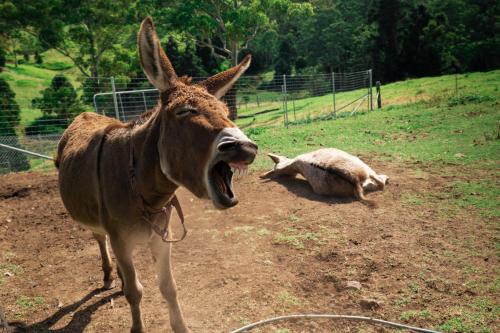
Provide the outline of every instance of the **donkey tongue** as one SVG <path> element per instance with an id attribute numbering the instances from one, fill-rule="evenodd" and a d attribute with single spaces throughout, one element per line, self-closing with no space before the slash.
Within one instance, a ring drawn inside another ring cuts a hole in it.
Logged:
<path id="1" fill-rule="evenodd" d="M 217 180 L 218 186 L 219 188 L 222 193 L 226 193 L 226 185 L 224 180 L 220 177 L 219 176 Z"/>

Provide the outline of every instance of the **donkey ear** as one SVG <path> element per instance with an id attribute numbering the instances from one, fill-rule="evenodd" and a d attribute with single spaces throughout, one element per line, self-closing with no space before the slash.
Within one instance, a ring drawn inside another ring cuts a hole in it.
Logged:
<path id="1" fill-rule="evenodd" d="M 270 153 L 268 153 L 268 156 L 272 159 L 275 164 L 277 164 L 281 161 L 282 157 L 278 155 Z"/>
<path id="2" fill-rule="evenodd" d="M 227 92 L 244 72 L 247 70 L 250 65 L 251 60 L 251 56 L 249 53 L 242 61 L 241 63 L 225 71 L 215 75 L 198 84 L 206 88 L 208 92 L 215 96 L 215 97 L 220 98 L 226 94 Z"/>
<path id="3" fill-rule="evenodd" d="M 147 17 L 141 24 L 140 30 L 138 36 L 138 47 L 141 65 L 147 77 L 151 84 L 161 91 L 165 91 L 173 86 L 177 80 L 177 76 L 170 61 L 162 48 L 158 37 L 156 33 L 155 27 L 151 17 Z"/>

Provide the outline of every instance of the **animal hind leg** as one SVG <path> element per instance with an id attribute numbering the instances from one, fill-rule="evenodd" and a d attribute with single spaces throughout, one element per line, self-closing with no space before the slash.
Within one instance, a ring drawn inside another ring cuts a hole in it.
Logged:
<path id="1" fill-rule="evenodd" d="M 140 304 L 142 297 L 143 287 L 138 279 L 134 265 L 132 256 L 133 248 L 134 246 L 126 242 L 119 238 L 110 237 L 110 242 L 118 264 L 119 269 L 121 273 L 123 284 L 123 292 L 130 306 L 132 318 L 132 324 L 131 333 L 141 333 L 145 331 L 144 325 L 141 312 Z"/>
<path id="2" fill-rule="evenodd" d="M 92 234 L 98 243 L 101 255 L 102 264 L 102 268 L 104 275 L 103 282 L 104 280 L 104 289 L 111 289 L 115 287 L 115 280 L 113 274 L 113 270 L 111 258 L 109 250 L 107 244 L 107 236 L 95 233 Z"/>
<path id="3" fill-rule="evenodd" d="M 154 235 L 151 241 L 150 246 L 153 258 L 155 258 L 155 265 L 157 270 L 160 290 L 165 300 L 167 301 L 169 309 L 170 323 L 172 328 L 175 333 L 188 333 L 192 332 L 188 328 L 185 322 L 180 304 L 178 300 L 176 284 L 172 273 L 171 256 L 171 252 L 172 244 L 163 242 L 158 235 Z"/>

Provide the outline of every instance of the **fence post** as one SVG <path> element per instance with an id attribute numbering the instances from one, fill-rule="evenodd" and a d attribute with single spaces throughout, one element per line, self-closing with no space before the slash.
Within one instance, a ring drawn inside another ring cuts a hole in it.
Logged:
<path id="1" fill-rule="evenodd" d="M 372 69 L 370 69 L 369 72 L 369 106 L 369 110 L 372 111 L 373 111 L 373 106 L 372 89 L 372 84 L 373 86 L 372 79 Z"/>
<path id="2" fill-rule="evenodd" d="M 145 94 L 143 90 L 142 94 L 144 107 L 144 112 L 145 112 L 149 111 L 147 109 L 147 104 Z"/>
<path id="3" fill-rule="evenodd" d="M 98 113 L 97 105 L 96 100 L 96 98 L 97 94 L 94 94 L 93 98 L 93 102 L 94 108 L 96 113 Z"/>
<path id="4" fill-rule="evenodd" d="M 287 101 L 287 89 L 286 78 L 286 74 L 284 74 L 283 77 L 283 95 L 284 103 L 285 121 L 285 126 L 288 127 L 288 118 Z"/>
<path id="5" fill-rule="evenodd" d="M 381 85 L 380 81 L 376 81 L 376 89 L 377 105 L 378 109 L 382 108 L 381 95 L 381 91 L 380 87 Z"/>
<path id="6" fill-rule="evenodd" d="M 110 77 L 112 88 L 113 101 L 115 112 L 115 116 L 117 120 L 120 120 L 118 105 L 116 93 L 116 90 L 114 77 Z"/>
<path id="7" fill-rule="evenodd" d="M 122 118 L 123 121 L 127 121 L 126 116 L 124 110 L 121 94 L 117 95 L 118 99 L 119 97 L 119 102 L 121 110 Z"/>
<path id="8" fill-rule="evenodd" d="M 332 86 L 333 104 L 333 113 L 335 117 L 336 115 L 336 104 L 335 87 L 335 75 L 333 71 L 331 74 Z"/>
<path id="9" fill-rule="evenodd" d="M 286 119 L 285 108 L 284 91 L 284 87 L 285 86 L 281 85 L 282 101 L 283 117 L 284 124 L 286 127 Z"/>

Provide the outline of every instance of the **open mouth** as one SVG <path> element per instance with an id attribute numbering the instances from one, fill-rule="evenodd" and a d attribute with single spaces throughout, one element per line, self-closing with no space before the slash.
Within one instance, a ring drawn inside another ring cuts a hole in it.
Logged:
<path id="1" fill-rule="evenodd" d="M 243 163 L 228 163 L 224 161 L 219 161 L 209 170 L 209 182 L 212 190 L 213 198 L 212 198 L 215 205 L 220 208 L 228 208 L 236 205 L 238 201 L 233 191 L 233 176 L 235 172 L 240 173 L 244 173 L 247 169 L 247 165 Z"/>

